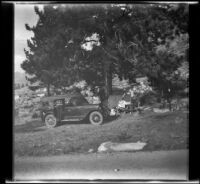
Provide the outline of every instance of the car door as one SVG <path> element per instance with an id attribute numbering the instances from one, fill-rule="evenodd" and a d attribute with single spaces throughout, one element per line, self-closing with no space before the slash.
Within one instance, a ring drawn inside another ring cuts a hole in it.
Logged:
<path id="1" fill-rule="evenodd" d="M 87 109 L 88 102 L 87 101 L 80 97 L 72 97 L 67 105 L 66 104 L 65 110 L 64 117 L 65 115 L 64 119 L 74 119 L 78 120 L 79 119 L 83 119 L 85 116 Z"/>
<path id="2" fill-rule="evenodd" d="M 63 119 L 63 115 L 65 103 L 65 99 L 57 99 L 59 100 L 55 100 L 54 103 L 54 113 L 56 117 L 58 120 L 59 121 L 61 121 Z"/>

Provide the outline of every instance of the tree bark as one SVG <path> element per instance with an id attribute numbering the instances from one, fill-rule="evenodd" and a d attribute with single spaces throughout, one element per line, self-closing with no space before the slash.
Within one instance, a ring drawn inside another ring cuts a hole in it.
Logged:
<path id="1" fill-rule="evenodd" d="M 169 110 L 172 111 L 171 98 L 169 97 L 168 96 L 167 101 L 169 106 Z"/>
<path id="2" fill-rule="evenodd" d="M 108 91 L 109 89 L 109 95 L 112 95 L 113 92 L 112 87 L 112 68 L 110 63 L 109 69 L 108 73 L 109 71 L 108 76 L 108 89 L 109 87 Z"/>
<path id="3" fill-rule="evenodd" d="M 104 85 L 105 83 L 106 96 L 107 98 L 111 95 L 109 94 L 112 94 L 112 76 L 111 63 L 112 62 L 108 61 L 104 64 L 104 79 L 105 81 Z"/>
<path id="4" fill-rule="evenodd" d="M 102 107 L 104 110 L 106 116 L 108 115 L 109 107 L 108 99 L 110 95 L 112 92 L 112 78 L 111 67 L 111 63 L 112 62 L 108 61 L 104 63 L 104 86 L 101 90 L 100 94 L 100 98 Z"/>
<path id="5" fill-rule="evenodd" d="M 50 84 L 47 84 L 47 96 L 50 96 Z"/>

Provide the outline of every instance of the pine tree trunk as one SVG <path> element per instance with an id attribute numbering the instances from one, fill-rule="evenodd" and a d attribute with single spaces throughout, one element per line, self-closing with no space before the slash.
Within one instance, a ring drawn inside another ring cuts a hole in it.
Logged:
<path id="1" fill-rule="evenodd" d="M 108 73 L 109 71 L 108 76 L 108 85 L 109 95 L 112 95 L 113 91 L 112 90 L 112 72 L 111 65 L 110 64 L 109 69 Z"/>
<path id="2" fill-rule="evenodd" d="M 167 101 L 169 106 L 169 110 L 172 111 L 171 98 L 168 97 Z"/>
<path id="3" fill-rule="evenodd" d="M 104 68 L 104 77 L 105 83 L 104 83 L 105 85 L 106 95 L 107 99 L 110 95 L 111 93 L 112 95 L 112 75 L 111 66 L 111 62 L 109 61 L 105 63 Z"/>
<path id="4" fill-rule="evenodd" d="M 167 94 L 167 102 L 169 106 L 169 110 L 172 111 L 171 98 L 171 90 L 168 89 Z"/>
<path id="5" fill-rule="evenodd" d="M 47 84 L 47 96 L 50 96 L 50 84 Z"/>
<path id="6" fill-rule="evenodd" d="M 105 63 L 104 66 L 104 88 L 102 90 L 100 97 L 102 106 L 106 114 L 107 115 L 108 115 L 109 107 L 108 99 L 110 95 L 112 92 L 112 78 L 110 61 L 109 61 Z"/>

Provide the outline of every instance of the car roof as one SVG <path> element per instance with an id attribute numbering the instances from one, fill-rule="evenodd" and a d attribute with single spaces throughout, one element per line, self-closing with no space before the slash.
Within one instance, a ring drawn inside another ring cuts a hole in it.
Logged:
<path id="1" fill-rule="evenodd" d="M 58 95 L 54 96 L 44 97 L 41 98 L 41 102 L 46 102 L 62 99 L 71 99 L 73 97 L 80 97 L 85 98 L 80 94 L 72 93 L 68 93 L 70 94 Z"/>

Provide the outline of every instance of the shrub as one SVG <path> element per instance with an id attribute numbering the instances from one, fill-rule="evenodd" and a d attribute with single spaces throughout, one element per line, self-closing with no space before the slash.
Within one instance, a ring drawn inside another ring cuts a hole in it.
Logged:
<path id="1" fill-rule="evenodd" d="M 34 112 L 32 116 L 33 119 L 38 118 L 40 117 L 38 113 L 36 112 Z"/>
<path id="2" fill-rule="evenodd" d="M 156 94 L 154 94 L 150 92 L 145 94 L 140 98 L 141 105 L 151 105 L 156 103 L 157 101 L 157 97 L 154 95 Z"/>
<path id="3" fill-rule="evenodd" d="M 133 93 L 133 96 L 134 100 L 138 103 L 139 101 L 140 105 L 141 105 L 142 100 L 144 105 L 144 103 L 149 103 L 147 102 L 153 99 L 153 90 L 151 86 L 149 85 L 148 81 L 145 82 L 141 82 L 137 84 L 136 84 L 132 87 L 129 89 L 128 95 L 129 94 Z"/>

